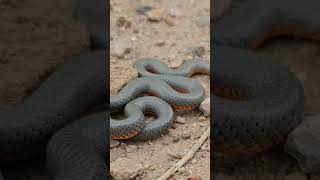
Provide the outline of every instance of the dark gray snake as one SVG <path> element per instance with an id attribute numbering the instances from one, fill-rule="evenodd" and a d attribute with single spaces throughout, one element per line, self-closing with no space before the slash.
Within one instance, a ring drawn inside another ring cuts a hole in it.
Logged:
<path id="1" fill-rule="evenodd" d="M 32 95 L 17 106 L 8 111 L 0 111 L 0 154 L 1 164 L 9 161 L 22 160 L 32 158 L 37 155 L 42 155 L 45 151 L 49 139 L 54 134 L 47 148 L 48 165 L 51 179 L 85 180 L 103 180 L 107 179 L 107 173 L 106 152 L 108 139 L 107 136 L 107 120 L 110 113 L 102 113 L 86 117 L 69 125 L 68 124 L 81 116 L 91 108 L 97 105 L 102 105 L 109 100 L 107 80 L 108 68 L 107 55 L 106 50 L 108 33 L 106 33 L 107 25 L 107 1 L 93 1 L 77 0 L 75 3 L 75 8 L 73 12 L 73 17 L 86 25 L 90 35 L 92 52 L 85 52 L 81 55 L 77 55 L 69 59 L 54 72 Z M 97 49 L 104 49 L 100 51 L 94 51 Z M 1 172 L 0 179 L 2 179 Z"/>
<path id="2" fill-rule="evenodd" d="M 131 81 L 123 87 L 119 93 L 110 97 L 110 111 L 115 112 L 125 108 L 126 119 L 118 120 L 110 118 L 110 123 L 111 137 L 114 139 L 121 139 L 144 140 L 152 139 L 160 136 L 168 130 L 172 123 L 173 116 L 172 106 L 175 111 L 191 110 L 199 106 L 199 104 L 205 99 L 205 92 L 203 86 L 195 80 L 188 78 L 197 73 L 209 74 L 210 70 L 210 66 L 208 61 L 200 60 L 189 60 L 184 62 L 182 66 L 177 69 L 168 68 L 168 66 L 159 60 L 150 58 L 144 58 L 135 62 L 134 66 L 141 77 Z M 157 116 L 156 120 L 150 123 L 145 126 L 144 113 L 153 113 Z M 144 94 L 149 94 L 157 97 L 143 97 L 136 99 L 138 97 Z"/>
<path id="3" fill-rule="evenodd" d="M 4 160 L 24 159 L 36 154 L 44 149 L 47 141 L 50 136 L 59 129 L 78 117 L 92 106 L 103 103 L 107 100 L 107 96 L 104 90 L 106 87 L 105 68 L 107 63 L 101 59 L 105 58 L 106 53 L 102 51 L 87 53 L 69 59 L 56 70 L 32 95 L 14 108 L 8 111 L 0 111 L 0 158 Z"/>
<path id="4" fill-rule="evenodd" d="M 260 0 L 245 0 L 237 3 L 238 0 L 233 0 L 236 7 L 232 8 L 223 18 L 216 22 L 214 22 L 213 29 L 213 42 L 216 44 L 234 47 L 249 48 L 258 48 L 265 42 L 271 38 L 279 36 L 293 36 L 305 39 L 320 40 L 320 28 L 318 8 L 320 5 L 320 1 L 316 0 L 272 0 L 268 1 Z"/>
<path id="5" fill-rule="evenodd" d="M 108 135 L 107 131 L 108 127 L 107 119 L 110 113 L 106 111 L 87 116 L 74 122 L 56 133 L 51 139 L 48 145 L 47 152 L 47 160 L 50 179 L 61 180 L 107 180 L 107 149 L 109 148 L 107 144 L 108 139 Z"/>
<path id="6" fill-rule="evenodd" d="M 304 106 L 304 93 L 302 85 L 296 77 L 288 68 L 273 61 L 271 57 L 267 55 L 259 55 L 249 51 L 226 47 L 215 46 L 214 61 L 212 69 L 212 79 L 213 85 L 211 86 L 213 94 L 212 115 L 212 119 L 214 122 L 213 135 L 215 147 L 215 151 L 231 154 L 247 154 L 261 152 L 275 145 L 283 142 L 285 138 L 300 122 L 302 118 Z"/>

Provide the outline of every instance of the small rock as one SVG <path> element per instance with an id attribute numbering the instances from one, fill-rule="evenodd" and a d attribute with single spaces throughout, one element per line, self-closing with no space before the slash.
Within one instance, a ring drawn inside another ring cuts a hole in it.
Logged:
<path id="1" fill-rule="evenodd" d="M 144 14 L 149 11 L 153 9 L 153 7 L 151 6 L 141 4 L 136 7 L 136 12 L 139 14 Z"/>
<path id="2" fill-rule="evenodd" d="M 203 27 L 208 26 L 209 28 L 210 24 L 210 16 L 201 16 L 197 18 L 196 23 L 199 27 Z"/>
<path id="3" fill-rule="evenodd" d="M 136 34 L 139 33 L 139 29 L 134 29 L 133 32 L 134 33 Z"/>
<path id="4" fill-rule="evenodd" d="M 192 159 L 191 162 L 191 164 L 195 164 L 197 162 L 196 159 Z"/>
<path id="5" fill-rule="evenodd" d="M 163 40 L 159 40 L 154 44 L 157 46 L 161 46 L 165 45 L 165 41 Z"/>
<path id="6" fill-rule="evenodd" d="M 127 28 L 131 27 L 131 22 L 126 19 L 126 18 L 122 16 L 118 18 L 116 23 L 118 27 L 123 27 Z"/>
<path id="7" fill-rule="evenodd" d="M 158 9 L 153 9 L 147 12 L 146 14 L 148 18 L 148 20 L 152 21 L 157 22 L 161 21 L 163 17 L 163 9 L 157 8 Z"/>
<path id="8" fill-rule="evenodd" d="M 114 161 L 110 163 L 110 172 L 112 177 L 116 180 L 127 180 L 132 179 L 138 176 L 139 175 L 141 175 L 144 170 L 143 166 L 139 163 L 130 159 L 124 158 L 119 158 Z"/>
<path id="9" fill-rule="evenodd" d="M 285 176 L 284 179 L 285 180 L 307 180 L 307 179 L 306 175 L 300 172 L 294 172 L 292 173 L 291 173 Z"/>
<path id="10" fill-rule="evenodd" d="M 181 59 L 173 58 L 175 59 L 170 59 L 169 66 L 171 68 L 176 68 L 180 67 L 183 62 Z"/>
<path id="11" fill-rule="evenodd" d="M 205 99 L 200 105 L 199 109 L 203 114 L 205 117 L 211 116 L 210 115 L 210 97 L 209 97 Z"/>
<path id="12" fill-rule="evenodd" d="M 320 115 L 316 115 L 314 116 L 310 116 L 305 119 L 299 126 L 290 133 L 287 139 L 285 146 L 285 151 L 292 156 L 297 160 L 302 170 L 306 173 L 311 173 L 320 172 Z"/>
<path id="13" fill-rule="evenodd" d="M 205 146 L 201 146 L 200 149 L 200 150 L 205 151 L 207 151 L 207 148 Z"/>
<path id="14" fill-rule="evenodd" d="M 175 159 L 180 159 L 185 155 L 181 152 L 177 152 L 169 151 L 168 150 L 167 155 Z"/>
<path id="15" fill-rule="evenodd" d="M 180 174 L 184 174 L 186 172 L 186 168 L 184 167 L 182 167 L 178 169 L 178 171 Z"/>
<path id="16" fill-rule="evenodd" d="M 149 164 L 145 164 L 144 163 L 143 168 L 146 169 L 150 168 L 150 165 Z"/>
<path id="17" fill-rule="evenodd" d="M 201 176 L 190 176 L 186 179 L 189 180 L 201 180 Z"/>
<path id="18" fill-rule="evenodd" d="M 120 142 L 116 140 L 114 140 L 110 138 L 110 148 L 113 148 L 121 144 L 120 143 Z"/>
<path id="19" fill-rule="evenodd" d="M 178 135 L 172 135 L 172 141 L 175 142 L 179 142 L 180 140 L 180 136 Z"/>
<path id="20" fill-rule="evenodd" d="M 184 17 L 184 15 L 180 10 L 176 9 L 170 9 L 169 11 L 169 15 L 173 17 L 178 18 Z"/>
<path id="21" fill-rule="evenodd" d="M 170 16 L 166 16 L 163 18 L 165 23 L 170 26 L 175 26 L 176 23 L 175 23 L 174 19 Z"/>
<path id="22" fill-rule="evenodd" d="M 208 121 L 207 120 L 207 118 L 203 116 L 200 116 L 198 120 L 200 122 Z"/>
<path id="23" fill-rule="evenodd" d="M 186 50 L 193 55 L 195 57 L 203 57 L 203 56 L 205 53 L 205 47 L 201 46 L 197 47 L 191 47 Z"/>
<path id="24" fill-rule="evenodd" d="M 132 50 L 133 49 L 128 46 L 128 43 L 122 42 L 118 42 L 120 43 L 116 43 L 113 47 L 113 55 L 114 55 L 121 59 L 122 58 L 126 55 L 130 53 Z"/>
<path id="25" fill-rule="evenodd" d="M 181 134 L 181 138 L 184 139 L 189 139 L 191 136 L 191 132 L 189 131 L 185 131 Z"/>
<path id="26" fill-rule="evenodd" d="M 185 118 L 181 117 L 182 116 L 178 116 L 176 119 L 176 122 L 180 124 L 185 124 L 186 122 Z"/>
<path id="27" fill-rule="evenodd" d="M 172 129 L 176 129 L 177 128 L 177 124 L 173 123 L 171 126 Z"/>

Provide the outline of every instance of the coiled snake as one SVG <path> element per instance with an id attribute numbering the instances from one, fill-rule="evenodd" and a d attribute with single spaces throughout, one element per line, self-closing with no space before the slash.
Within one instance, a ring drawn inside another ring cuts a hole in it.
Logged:
<path id="1" fill-rule="evenodd" d="M 286 67 L 274 62 L 270 56 L 264 55 L 258 55 L 252 52 L 229 47 L 225 47 L 215 46 L 214 63 L 212 70 L 213 92 L 213 99 L 212 118 L 214 122 L 213 137 L 214 137 L 215 151 L 218 151 L 231 154 L 247 154 L 260 152 L 282 142 L 291 130 L 297 126 L 302 118 L 304 103 L 304 94 L 302 86 L 294 74 Z"/>
<path id="2" fill-rule="evenodd" d="M 171 126 L 173 118 L 172 106 L 175 111 L 191 110 L 199 106 L 199 104 L 205 99 L 205 92 L 203 86 L 195 80 L 188 78 L 197 73 L 210 74 L 210 66 L 208 61 L 202 60 L 189 60 L 184 62 L 182 66 L 177 69 L 168 68 L 168 66 L 159 60 L 150 58 L 143 58 L 135 62 L 134 66 L 141 77 L 130 82 L 123 87 L 119 93 L 110 97 L 110 110 L 113 112 L 121 110 L 125 107 L 126 118 L 122 120 L 117 120 L 110 117 L 110 123 L 111 137 L 114 139 L 121 139 L 144 140 L 152 139 L 158 137 L 167 131 L 170 126 Z M 144 113 L 150 113 L 150 112 L 155 114 L 157 119 L 145 126 Z M 160 98 L 152 97 L 142 97 L 135 99 L 142 94 L 150 94 Z"/>

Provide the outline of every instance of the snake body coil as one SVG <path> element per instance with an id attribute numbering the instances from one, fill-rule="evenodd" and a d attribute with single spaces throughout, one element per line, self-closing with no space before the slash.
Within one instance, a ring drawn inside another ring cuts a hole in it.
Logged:
<path id="1" fill-rule="evenodd" d="M 55 180 L 107 180 L 107 137 L 107 130 L 108 126 L 107 119 L 110 113 L 106 112 L 101 112 L 96 114 L 85 117 L 72 123 L 56 133 L 49 142 L 47 150 L 47 158 L 49 173 L 50 177 Z"/>
<path id="2" fill-rule="evenodd" d="M 105 71 L 103 67 L 106 67 L 106 62 L 102 60 L 106 55 L 103 51 L 86 53 L 68 60 L 60 67 L 28 98 L 14 108 L 8 111 L 4 111 L 0 112 L 0 158 L 3 160 L 24 159 L 43 151 L 49 137 L 59 129 L 71 121 L 75 119 L 89 108 L 106 101 L 107 97 L 105 92 L 106 86 L 106 79 L 104 75 Z"/>
<path id="3" fill-rule="evenodd" d="M 178 69 L 172 70 L 159 60 L 146 58 L 135 62 L 134 66 L 142 77 L 129 82 L 118 94 L 110 97 L 110 107 L 111 111 L 119 111 L 125 107 L 125 111 L 127 118 L 123 120 L 110 119 L 111 138 L 116 139 L 148 140 L 158 137 L 166 131 L 172 125 L 173 113 L 171 107 L 176 111 L 191 110 L 197 107 L 205 99 L 205 94 L 203 86 L 196 81 L 182 76 L 187 76 L 189 77 L 196 73 L 201 73 L 208 74 L 210 70 L 209 62 L 203 60 L 193 61 L 187 61 Z M 157 118 L 154 122 L 150 123 L 145 127 L 143 113 L 151 112 L 156 114 Z M 137 99 L 136 98 L 144 94 L 150 94 L 157 97 L 149 98 L 144 97 Z"/>
<path id="4" fill-rule="evenodd" d="M 215 150 L 226 153 L 235 154 L 246 154 L 260 152 L 282 142 L 291 130 L 297 126 L 301 120 L 304 104 L 304 95 L 302 86 L 294 74 L 290 72 L 288 68 L 272 61 L 269 56 L 257 55 L 249 51 L 216 46 L 212 73 L 213 87 L 212 93 L 220 93 L 219 95 L 215 94 L 213 98 L 212 118 L 214 122 L 213 134 L 215 146 Z M 243 93 L 237 93 L 245 96 L 245 100 L 233 100 L 225 98 L 223 91 L 227 89 L 236 89 Z"/>

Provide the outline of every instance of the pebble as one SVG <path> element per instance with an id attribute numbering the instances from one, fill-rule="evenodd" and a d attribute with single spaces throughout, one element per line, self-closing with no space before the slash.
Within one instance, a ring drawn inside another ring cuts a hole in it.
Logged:
<path id="1" fill-rule="evenodd" d="M 171 59 L 169 63 L 169 67 L 172 68 L 176 68 L 180 67 L 183 62 L 181 59 L 180 59 L 174 58 L 176 59 Z"/>
<path id="2" fill-rule="evenodd" d="M 181 152 L 177 152 L 169 151 L 168 150 L 167 155 L 175 159 L 180 159 L 185 155 Z"/>
<path id="3" fill-rule="evenodd" d="M 185 118 L 181 117 L 182 116 L 178 116 L 176 119 L 176 122 L 180 124 L 185 124 L 186 122 Z"/>
<path id="4" fill-rule="evenodd" d="M 156 41 L 155 45 L 157 46 L 161 46 L 165 45 L 166 42 L 163 40 L 160 40 Z"/>
<path id="5" fill-rule="evenodd" d="M 110 148 L 112 148 L 116 147 L 120 145 L 120 142 L 116 140 L 114 140 L 110 138 Z"/>
<path id="6" fill-rule="evenodd" d="M 176 9 L 170 9 L 169 11 L 169 15 L 176 18 L 180 18 L 184 17 L 184 15 L 180 10 Z"/>
<path id="7" fill-rule="evenodd" d="M 186 180 L 201 180 L 201 176 L 190 176 L 186 178 L 188 179 Z"/>
<path id="8" fill-rule="evenodd" d="M 150 165 L 149 164 L 145 164 L 144 163 L 143 168 L 146 169 L 150 168 Z"/>
<path id="9" fill-rule="evenodd" d="M 127 28 L 131 27 L 131 22 L 126 19 L 126 18 L 122 16 L 118 18 L 116 24 L 118 27 L 123 27 Z"/>
<path id="10" fill-rule="evenodd" d="M 200 122 L 208 121 L 207 120 L 207 118 L 203 116 L 200 116 L 198 120 Z"/>
<path id="11" fill-rule="evenodd" d="M 179 142 L 180 140 L 180 136 L 178 135 L 172 135 L 172 141 L 175 142 Z"/>
<path id="12" fill-rule="evenodd" d="M 185 131 L 181 134 L 181 138 L 184 139 L 189 139 L 191 136 L 191 132 L 189 131 Z"/>
<path id="13" fill-rule="evenodd" d="M 157 9 L 153 9 L 149 11 L 146 13 L 148 20 L 152 21 L 157 22 L 161 21 L 163 17 L 163 10 L 159 8 L 155 8 Z"/>
<path id="14" fill-rule="evenodd" d="M 174 19 L 170 16 L 165 16 L 163 19 L 166 24 L 170 26 L 175 26 L 176 24 Z"/>
<path id="15" fill-rule="evenodd" d="M 184 174 L 186 172 L 186 168 L 184 167 L 182 167 L 178 169 L 178 171 L 180 174 Z"/>
<path id="16" fill-rule="evenodd" d="M 289 134 L 284 148 L 286 152 L 295 158 L 298 162 L 301 169 L 306 173 L 313 173 L 320 172 L 320 114 L 312 116 L 307 116 L 303 122 Z"/>
<path id="17" fill-rule="evenodd" d="M 204 27 L 208 26 L 209 28 L 210 24 L 210 16 L 201 16 L 197 18 L 196 23 L 199 27 Z"/>
<path id="18" fill-rule="evenodd" d="M 205 51 L 205 47 L 201 46 L 197 47 L 191 47 L 186 50 L 194 56 L 203 57 L 203 54 L 204 56 L 206 49 Z"/>
<path id="19" fill-rule="evenodd" d="M 116 180 L 125 180 L 132 179 L 142 174 L 144 170 L 144 169 L 141 163 L 139 163 L 136 161 L 126 158 L 119 158 L 114 161 L 110 163 L 110 173 L 112 177 Z"/>
<path id="20" fill-rule="evenodd" d="M 191 162 L 191 164 L 196 164 L 197 160 L 196 162 L 196 159 L 192 159 Z"/>
<path id="21" fill-rule="evenodd" d="M 209 97 L 205 99 L 200 105 L 199 109 L 203 114 L 205 117 L 211 116 L 210 115 L 210 97 Z"/>
<path id="22" fill-rule="evenodd" d="M 122 42 L 118 42 L 120 43 L 115 43 L 113 47 L 113 55 L 114 55 L 121 59 L 126 55 L 130 53 L 132 50 L 133 49 L 128 46 L 128 43 Z"/>
<path id="23" fill-rule="evenodd" d="M 152 6 L 140 4 L 140 6 L 139 4 L 136 8 L 136 12 L 139 14 L 144 14 L 149 11 L 153 9 L 153 7 Z"/>

